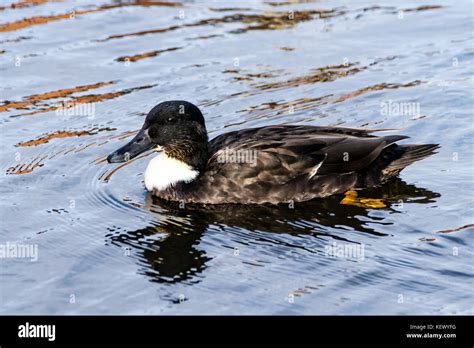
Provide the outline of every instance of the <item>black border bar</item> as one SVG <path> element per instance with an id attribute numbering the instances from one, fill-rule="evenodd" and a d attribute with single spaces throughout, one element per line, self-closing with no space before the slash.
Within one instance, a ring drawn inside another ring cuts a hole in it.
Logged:
<path id="1" fill-rule="evenodd" d="M 0 316 L 0 348 L 19 346 L 49 346 L 71 344 L 129 345 L 136 346 L 147 344 L 159 344 L 159 346 L 204 344 L 209 345 L 246 344 L 282 344 L 292 346 L 302 345 L 315 346 L 319 344 L 337 344 L 352 345 L 356 344 L 425 345 L 473 346 L 474 340 L 473 316 Z M 26 324 L 33 325 L 55 325 L 55 341 L 48 341 L 47 337 L 37 338 L 19 338 L 19 327 Z M 408 338 L 406 334 L 428 334 L 423 337 Z M 445 334 L 451 337 L 438 337 Z"/>

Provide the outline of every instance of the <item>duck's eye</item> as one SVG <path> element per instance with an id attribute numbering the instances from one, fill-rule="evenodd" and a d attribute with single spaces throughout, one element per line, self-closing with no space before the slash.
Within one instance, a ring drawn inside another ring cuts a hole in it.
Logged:
<path id="1" fill-rule="evenodd" d="M 168 123 L 172 123 L 174 119 L 171 117 L 170 117 L 166 119 L 167 124 Z"/>

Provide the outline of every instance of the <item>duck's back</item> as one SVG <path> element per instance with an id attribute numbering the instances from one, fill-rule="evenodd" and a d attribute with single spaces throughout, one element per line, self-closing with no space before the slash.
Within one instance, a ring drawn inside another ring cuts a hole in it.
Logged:
<path id="1" fill-rule="evenodd" d="M 414 145 L 399 146 L 393 143 L 408 137 L 396 135 L 380 137 L 370 136 L 371 130 L 332 127 L 298 126 L 285 125 L 248 129 L 222 134 L 209 142 L 209 160 L 205 170 L 194 182 L 176 187 L 172 194 L 175 199 L 191 202 L 214 204 L 225 203 L 278 203 L 299 202 L 343 192 L 361 186 L 376 185 L 399 173 L 405 166 L 432 153 L 436 145 Z M 401 163 L 400 159 L 414 150 L 414 146 L 420 152 L 420 146 L 426 151 Z M 391 170 L 391 162 L 400 162 Z"/>

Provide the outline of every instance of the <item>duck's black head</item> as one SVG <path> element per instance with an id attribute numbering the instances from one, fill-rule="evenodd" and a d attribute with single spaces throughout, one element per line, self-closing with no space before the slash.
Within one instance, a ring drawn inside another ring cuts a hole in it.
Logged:
<path id="1" fill-rule="evenodd" d="M 164 150 L 167 155 L 182 161 L 199 170 L 203 169 L 207 161 L 208 151 L 208 138 L 204 118 L 199 108 L 191 103 L 184 101 L 167 101 L 157 105 L 149 112 L 141 129 L 137 134 L 130 142 L 108 156 L 107 159 L 109 163 L 114 163 L 125 162 L 150 149 Z"/>

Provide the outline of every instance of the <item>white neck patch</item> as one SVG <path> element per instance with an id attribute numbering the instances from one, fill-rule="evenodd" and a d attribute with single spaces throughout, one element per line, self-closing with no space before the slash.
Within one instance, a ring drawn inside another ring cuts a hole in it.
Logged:
<path id="1" fill-rule="evenodd" d="M 148 165 L 144 175 L 144 179 L 145 185 L 148 191 L 153 191 L 154 189 L 161 191 L 179 182 L 189 182 L 195 179 L 199 173 L 187 164 L 179 160 L 167 156 L 165 152 L 162 152 L 151 160 Z"/>

